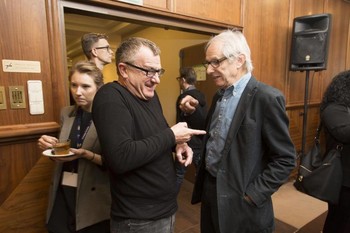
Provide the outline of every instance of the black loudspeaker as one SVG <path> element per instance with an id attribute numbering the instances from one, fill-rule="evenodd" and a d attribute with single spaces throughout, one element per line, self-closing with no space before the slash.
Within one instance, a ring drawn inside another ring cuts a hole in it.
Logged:
<path id="1" fill-rule="evenodd" d="M 311 15 L 299 17 L 295 18 L 293 22 L 293 29 L 292 42 L 290 64 L 290 70 L 294 71 L 315 70 L 326 70 L 328 52 L 330 32 L 331 22 L 331 14 L 319 14 L 317 15 Z"/>

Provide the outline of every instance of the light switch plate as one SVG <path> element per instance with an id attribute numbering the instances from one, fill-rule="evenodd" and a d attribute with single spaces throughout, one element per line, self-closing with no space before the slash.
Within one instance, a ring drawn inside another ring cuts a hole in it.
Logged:
<path id="1" fill-rule="evenodd" d="M 10 105 L 12 109 L 19 109 L 26 108 L 26 100 L 24 90 L 24 86 L 9 86 L 9 87 Z"/>
<path id="2" fill-rule="evenodd" d="M 6 97 L 5 90 L 4 86 L 0 86 L 0 110 L 8 109 L 7 108 Z"/>

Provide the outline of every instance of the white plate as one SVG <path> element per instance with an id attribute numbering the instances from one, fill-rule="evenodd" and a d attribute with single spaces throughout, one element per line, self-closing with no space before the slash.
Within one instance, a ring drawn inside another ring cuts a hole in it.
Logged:
<path id="1" fill-rule="evenodd" d="M 52 149 L 48 149 L 42 152 L 44 153 L 41 153 L 45 156 L 52 157 L 66 157 L 74 155 L 74 154 L 75 153 L 71 152 L 67 154 L 60 155 L 56 155 L 52 154 Z"/>

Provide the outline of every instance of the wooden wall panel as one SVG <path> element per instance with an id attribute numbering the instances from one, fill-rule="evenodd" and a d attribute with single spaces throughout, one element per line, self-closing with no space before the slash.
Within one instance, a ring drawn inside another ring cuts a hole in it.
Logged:
<path id="1" fill-rule="evenodd" d="M 143 2 L 144 6 L 149 7 L 160 8 L 158 9 L 169 10 L 170 8 L 170 7 L 168 3 L 169 2 L 171 1 L 168 0 L 143 0 Z"/>
<path id="2" fill-rule="evenodd" d="M 300 148 L 301 147 L 302 133 L 301 128 L 303 120 L 302 117 L 301 113 L 299 109 L 290 109 L 286 111 L 290 120 L 289 123 L 289 128 L 290 134 L 293 140 L 293 142 L 296 148 Z"/>
<path id="3" fill-rule="evenodd" d="M 350 18 L 348 21 L 348 34 L 347 32 L 348 37 L 347 41 L 347 45 L 346 48 L 347 46 L 346 52 L 347 50 L 346 59 L 346 69 L 349 70 L 350 68 Z"/>
<path id="4" fill-rule="evenodd" d="M 263 21 L 261 21 L 263 12 L 263 5 L 262 1 L 244 0 L 243 3 L 244 8 L 243 9 L 243 32 L 245 36 L 250 47 L 251 53 L 251 57 L 253 64 L 254 68 L 253 73 L 256 77 L 258 79 L 262 78 L 261 71 L 261 59 L 264 53 L 261 48 L 263 42 L 261 38 L 262 28 L 265 25 L 262 25 Z M 269 32 L 273 31 L 272 27 Z"/>
<path id="5" fill-rule="evenodd" d="M 310 0 L 302 2 L 301 2 L 297 0 L 291 0 L 290 2 L 291 6 L 290 11 L 292 19 L 296 17 L 302 16 L 305 15 L 310 15 L 314 14 L 325 13 L 325 6 L 328 1 L 329 0 L 321 0 L 323 1 L 315 0 Z"/>
<path id="6" fill-rule="evenodd" d="M 290 120 L 290 133 L 293 140 L 294 144 L 297 149 L 298 153 L 300 151 L 302 143 L 302 138 L 303 116 L 303 108 L 297 107 L 299 108 L 292 108 L 287 110 L 288 115 Z M 309 106 L 308 111 L 308 116 L 307 123 L 309 130 L 309 135 L 311 136 L 306 138 L 306 149 L 312 144 L 314 133 L 313 129 L 314 130 L 317 128 L 319 120 L 319 110 L 318 105 L 312 105 L 314 106 Z"/>
<path id="7" fill-rule="evenodd" d="M 48 26 L 46 20 L 46 9 L 44 0 L 34 0 L 32 1 L 20 0 L 18 1 L 1 1 L 0 4 L 0 32 L 2 36 L 0 43 L 1 50 L 0 59 L 35 61 L 40 61 L 41 73 L 35 73 L 5 72 L 1 68 L 0 72 L 1 77 L 0 82 L 0 86 L 4 86 L 6 91 L 7 106 L 7 110 L 0 110 L 0 126 L 6 125 L 23 124 L 28 124 L 38 122 L 43 122 L 54 117 L 52 112 L 53 99 L 51 93 L 52 88 L 51 75 L 51 64 L 49 59 L 49 40 L 47 30 Z M 27 89 L 27 80 L 41 80 L 43 87 L 45 114 L 33 115 L 29 114 L 29 105 Z M 26 103 L 26 108 L 22 109 L 11 109 L 10 106 L 9 86 L 23 86 L 25 91 Z"/>
<path id="8" fill-rule="evenodd" d="M 229 0 L 231 1 L 223 0 L 208 1 L 188 0 L 175 0 L 174 7 L 174 12 L 177 13 L 196 17 L 204 19 L 216 21 L 225 23 L 233 25 L 241 25 L 241 0 Z"/>
<path id="9" fill-rule="evenodd" d="M 9 196 L 0 206 L 0 232 L 7 233 L 46 233 L 47 231 L 45 227 L 45 220 L 48 198 L 48 189 L 51 179 L 53 166 L 53 162 L 39 153 L 37 153 L 37 157 L 40 156 L 39 160 L 26 176 L 20 182 Z M 22 153 L 20 159 L 25 159 L 23 158 L 29 154 L 27 153 Z"/>
<path id="10" fill-rule="evenodd" d="M 16 145 L 12 145 L 4 146 L 0 147 L 0 159 L 1 163 L 0 176 L 0 204 L 4 202 L 4 201 L 15 188 L 19 184 L 23 178 L 31 169 L 33 167 L 40 156 L 40 153 L 32 153 L 37 151 L 35 144 L 29 143 L 23 143 L 20 148 Z"/>
<path id="11" fill-rule="evenodd" d="M 281 12 L 288 12 L 289 5 L 282 1 L 275 0 L 271 1 L 262 1 L 246 0 L 244 3 L 244 20 L 243 22 L 244 32 L 250 45 L 254 68 L 253 73 L 258 79 L 271 85 L 279 89 L 285 93 L 288 89 L 285 78 L 287 57 L 288 45 L 287 43 L 288 39 L 289 26 L 288 28 L 289 16 Z"/>
<path id="12" fill-rule="evenodd" d="M 290 90 L 287 95 L 288 103 L 291 106 L 299 106 L 304 104 L 304 100 L 306 83 L 306 75 L 307 75 L 306 71 L 301 72 L 298 71 L 294 72 L 289 72 L 289 77 L 288 84 L 290 88 L 288 89 Z M 309 103 L 319 103 L 322 97 L 323 92 L 322 87 L 322 81 L 325 75 L 325 71 L 317 72 L 313 71 L 309 71 L 309 80 L 308 95 Z"/>
<path id="13" fill-rule="evenodd" d="M 350 9 L 350 3 L 346 3 L 345 1 L 338 0 L 336 1 L 329 1 L 326 11 L 332 15 L 332 21 L 331 37 L 328 58 L 328 63 L 327 70 L 323 79 L 323 87 L 325 88 L 334 76 L 341 71 L 345 70 L 347 68 L 346 61 L 347 56 L 349 56 L 347 48 L 348 46 L 349 35 Z"/>

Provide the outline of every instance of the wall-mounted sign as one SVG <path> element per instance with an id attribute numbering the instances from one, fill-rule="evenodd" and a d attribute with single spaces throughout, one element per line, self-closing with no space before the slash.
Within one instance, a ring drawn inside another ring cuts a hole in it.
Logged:
<path id="1" fill-rule="evenodd" d="M 138 5 L 143 5 L 143 0 L 119 0 L 120 2 L 124 2 Z"/>
<path id="2" fill-rule="evenodd" d="M 2 63 L 3 72 L 10 72 L 29 73 L 41 73 L 41 68 L 40 63 L 39 61 L 35 61 L 17 60 L 12 60 L 4 59 L 3 58 Z"/>
<path id="3" fill-rule="evenodd" d="M 205 81 L 206 79 L 206 68 L 202 65 L 195 65 L 197 66 L 193 66 L 194 71 L 195 70 L 197 77 L 197 81 Z"/>

